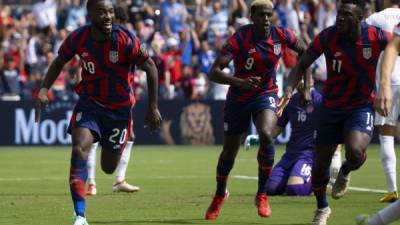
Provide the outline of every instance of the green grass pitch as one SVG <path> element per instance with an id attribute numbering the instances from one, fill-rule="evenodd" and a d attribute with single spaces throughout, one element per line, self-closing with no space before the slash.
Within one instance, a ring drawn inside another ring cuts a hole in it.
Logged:
<path id="1" fill-rule="evenodd" d="M 90 225 L 114 225 L 165 224 L 169 225 L 192 224 L 241 224 L 300 225 L 310 224 L 315 206 L 314 197 L 271 197 L 270 202 L 273 212 L 272 218 L 259 218 L 253 202 L 257 184 L 255 179 L 241 179 L 234 176 L 256 177 L 257 166 L 255 146 L 248 151 L 240 150 L 228 184 L 231 195 L 224 205 L 220 217 L 215 221 L 204 221 L 204 215 L 215 189 L 215 173 L 218 156 L 221 150 L 220 146 L 199 147 L 189 146 L 134 146 L 133 152 L 127 174 L 128 181 L 141 187 L 141 191 L 133 194 L 119 193 L 112 193 L 111 186 L 115 176 L 105 175 L 98 167 L 97 172 L 97 184 L 98 194 L 87 199 L 87 217 Z M 0 225 L 65 225 L 72 224 L 73 209 L 69 192 L 68 182 L 70 147 L 2 147 L 0 151 Z M 333 211 L 328 225 L 354 225 L 354 217 L 360 213 L 373 213 L 387 204 L 377 203 L 382 194 L 371 192 L 349 191 L 342 200 L 333 200 L 328 198 Z M 385 183 L 377 145 L 371 145 L 368 151 L 368 160 L 361 170 L 352 174 L 351 187 L 385 190 Z M 277 162 L 284 147 L 279 145 L 275 162 Z"/>

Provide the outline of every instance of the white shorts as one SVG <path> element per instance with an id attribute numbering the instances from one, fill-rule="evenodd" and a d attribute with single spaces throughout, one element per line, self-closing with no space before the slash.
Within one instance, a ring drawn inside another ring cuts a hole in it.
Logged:
<path id="1" fill-rule="evenodd" d="M 380 115 L 380 114 L 376 112 L 375 115 L 375 122 L 374 124 L 378 126 L 385 125 L 385 124 L 388 125 L 395 126 L 397 122 L 399 116 L 400 110 L 400 85 L 392 85 L 392 90 L 393 98 L 391 112 L 389 116 L 388 117 L 384 117 Z"/>

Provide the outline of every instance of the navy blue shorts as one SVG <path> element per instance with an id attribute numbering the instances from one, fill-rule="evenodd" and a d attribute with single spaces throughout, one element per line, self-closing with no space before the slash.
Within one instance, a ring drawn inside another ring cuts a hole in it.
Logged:
<path id="1" fill-rule="evenodd" d="M 132 123 L 131 122 L 131 117 L 130 113 L 119 113 L 111 111 L 89 100 L 79 100 L 74 109 L 68 129 L 68 133 L 72 134 L 72 129 L 78 127 L 88 128 L 96 135 L 95 139 L 98 140 L 104 149 L 117 154 L 121 154 L 130 135 Z"/>
<path id="2" fill-rule="evenodd" d="M 251 118 L 255 116 L 259 112 L 266 109 L 269 109 L 276 112 L 276 106 L 278 98 L 276 94 L 271 94 L 267 95 L 258 96 L 251 100 L 244 102 L 242 102 L 228 98 L 226 101 L 224 111 L 224 133 L 227 135 L 239 135 L 247 131 L 251 122 Z"/>
<path id="3" fill-rule="evenodd" d="M 344 143 L 345 138 L 349 133 L 349 132 L 354 130 L 362 132 L 367 134 L 372 137 L 374 125 L 374 110 L 372 105 L 369 105 L 345 111 L 341 110 L 336 110 L 327 108 L 323 106 L 321 107 L 320 118 L 317 130 L 317 134 L 316 143 L 323 145 L 340 144 Z"/>

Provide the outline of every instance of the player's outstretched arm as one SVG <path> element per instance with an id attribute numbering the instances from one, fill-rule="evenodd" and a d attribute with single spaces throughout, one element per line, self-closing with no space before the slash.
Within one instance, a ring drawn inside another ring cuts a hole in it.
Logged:
<path id="1" fill-rule="evenodd" d="M 148 103 L 148 107 L 145 119 L 145 125 L 150 127 L 150 131 L 153 131 L 160 128 L 162 118 L 158 108 L 158 74 L 157 69 L 155 64 L 151 58 L 148 58 L 147 60 L 143 62 L 140 66 L 140 68 L 146 72 L 147 83 L 148 87 L 148 97 L 149 101 Z"/>
<path id="2" fill-rule="evenodd" d="M 37 100 L 36 99 L 35 114 L 35 122 L 39 122 L 40 120 L 41 109 L 47 105 L 48 104 L 48 100 L 47 95 L 48 91 L 51 87 L 59 75 L 63 67 L 66 63 L 66 61 L 62 58 L 58 56 L 57 56 L 51 64 L 48 70 L 40 89 Z"/>
<path id="3" fill-rule="evenodd" d="M 391 108 L 392 101 L 391 80 L 391 75 L 393 71 L 396 59 L 400 52 L 400 36 L 395 34 L 386 47 L 380 69 L 381 77 L 379 83 L 379 89 L 377 97 L 375 101 L 374 106 L 377 112 L 383 116 L 388 116 L 390 112 Z"/>
<path id="4" fill-rule="evenodd" d="M 246 79 L 242 79 L 228 74 L 223 71 L 224 68 L 228 67 L 228 65 L 231 59 L 225 56 L 219 55 L 213 64 L 209 76 L 211 81 L 218 83 L 223 84 L 239 87 L 247 90 L 257 88 L 261 80 L 261 77 L 255 76 L 250 77 Z"/>

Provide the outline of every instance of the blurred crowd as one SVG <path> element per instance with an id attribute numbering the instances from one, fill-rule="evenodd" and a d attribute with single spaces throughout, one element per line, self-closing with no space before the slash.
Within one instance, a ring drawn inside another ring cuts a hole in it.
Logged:
<path id="1" fill-rule="evenodd" d="M 159 1 L 129 0 L 115 0 L 116 14 L 120 22 L 135 34 L 147 48 L 159 71 L 159 95 L 161 99 L 224 99 L 229 87 L 209 82 L 208 76 L 211 66 L 227 37 L 235 32 L 238 27 L 250 23 L 249 17 L 251 0 L 163 0 Z M 87 23 L 87 13 L 84 0 L 40 0 L 31 5 L 0 5 L 0 100 L 15 100 L 35 98 L 41 83 L 51 62 L 57 54 L 60 45 L 69 33 L 80 26 Z M 275 8 L 273 24 L 290 28 L 308 44 L 319 31 L 334 24 L 336 16 L 336 0 L 274 0 Z M 76 98 L 73 90 L 80 67 L 79 59 L 77 58 L 68 62 L 53 87 L 51 98 L 65 100 Z M 289 71 L 296 63 L 296 54 L 285 50 L 278 71 L 277 81 L 281 86 Z M 134 89 L 137 100 L 147 98 L 146 75 L 142 71 L 136 69 Z M 326 77 L 325 59 L 321 57 L 311 68 L 317 85 L 323 82 Z M 372 14 L 375 10 L 375 4 L 372 0 L 365 14 Z M 233 74 L 233 65 L 225 70 Z"/>

